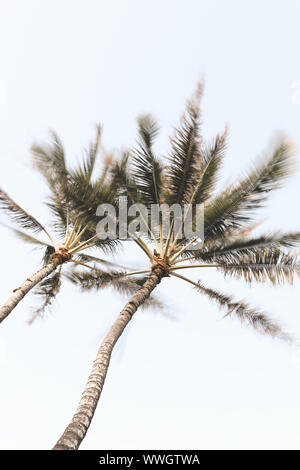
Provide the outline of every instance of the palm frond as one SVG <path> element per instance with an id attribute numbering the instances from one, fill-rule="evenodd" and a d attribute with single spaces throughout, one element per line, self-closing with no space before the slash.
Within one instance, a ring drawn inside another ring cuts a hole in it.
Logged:
<path id="1" fill-rule="evenodd" d="M 129 152 L 122 152 L 121 157 L 112 161 L 109 169 L 110 177 L 110 184 L 117 190 L 124 188 L 126 188 L 130 177 L 128 170 L 128 166 Z"/>
<path id="2" fill-rule="evenodd" d="M 76 180 L 82 180 L 88 183 L 90 182 L 95 165 L 97 156 L 99 151 L 100 140 L 101 134 L 101 126 L 97 124 L 96 129 L 96 135 L 95 140 L 90 143 L 88 150 L 84 150 L 84 154 L 81 162 L 78 166 L 73 169 L 69 171 L 71 177 L 73 181 Z"/>
<path id="3" fill-rule="evenodd" d="M 49 244 L 45 242 L 30 235 L 23 231 L 10 226 L 4 225 L 7 228 L 13 232 L 19 239 L 28 243 L 32 245 L 39 246 L 47 247 L 48 245 Z"/>
<path id="4" fill-rule="evenodd" d="M 98 290 L 104 288 L 113 283 L 124 277 L 125 271 L 106 271 L 96 268 L 91 271 L 84 271 L 70 270 L 65 273 L 65 277 L 73 283 L 81 287 L 83 290 L 88 291 L 94 289 Z"/>
<path id="5" fill-rule="evenodd" d="M 124 266 L 121 265 L 107 260 L 97 257 L 83 253 L 78 253 L 77 255 L 76 253 L 76 258 L 78 261 L 85 262 L 93 262 L 103 264 L 108 266 L 117 267 L 121 269 L 128 270 L 132 269 L 131 268 Z"/>
<path id="6" fill-rule="evenodd" d="M 197 176 L 201 168 L 201 144 L 199 132 L 200 124 L 200 119 L 199 100 L 202 93 L 202 86 L 200 86 L 197 93 L 193 99 L 188 102 L 187 108 L 179 127 L 175 130 L 175 134 L 171 141 L 171 145 L 169 163 L 167 170 L 166 178 L 167 182 L 165 192 L 165 201 L 170 204 L 187 202 L 185 196 L 190 194 L 197 180 Z"/>
<path id="7" fill-rule="evenodd" d="M 202 167 L 199 173 L 198 181 L 195 187 L 191 187 L 192 194 L 190 200 L 191 203 L 199 204 L 203 203 L 210 198 L 215 187 L 216 183 L 216 177 L 224 158 L 226 147 L 227 127 L 222 135 L 217 135 L 211 145 L 207 145 L 201 150 L 202 154 Z"/>
<path id="8" fill-rule="evenodd" d="M 66 193 L 69 174 L 66 167 L 65 156 L 63 145 L 57 134 L 53 131 L 50 131 L 50 136 L 51 138 L 50 143 L 42 144 L 36 143 L 31 146 L 33 161 L 33 165 L 40 171 L 47 181 L 51 189 L 57 194 L 61 192 Z"/>
<path id="9" fill-rule="evenodd" d="M 232 238 L 221 237 L 210 248 L 209 244 L 205 245 L 206 250 L 197 250 L 184 253 L 204 261 L 215 261 L 220 258 L 223 262 L 236 260 L 235 255 L 236 253 L 238 256 L 252 254 L 255 254 L 258 250 L 285 247 L 283 248 L 293 248 L 299 246 L 300 242 L 300 233 L 298 232 L 282 233 L 278 232 L 266 234 L 251 238 L 238 238 L 237 235 Z"/>
<path id="10" fill-rule="evenodd" d="M 9 197 L 7 193 L 0 189 L 0 209 L 14 222 L 23 228 L 31 230 L 35 232 L 45 231 L 45 229 L 36 219 L 17 204 L 14 200 Z"/>
<path id="11" fill-rule="evenodd" d="M 80 214 L 83 218 L 87 213 L 96 216 L 97 207 L 101 204 L 107 203 L 114 204 L 116 200 L 116 193 L 108 184 L 104 184 L 98 180 L 94 182 L 90 182 L 82 179 L 73 178 L 69 185 L 70 207 L 74 214 Z"/>
<path id="12" fill-rule="evenodd" d="M 253 169 L 249 175 L 237 185 L 227 189 L 216 198 L 205 208 L 205 237 L 208 238 L 224 234 L 225 231 L 231 228 L 240 228 L 244 223 L 248 223 L 251 219 L 255 210 L 262 207 L 269 193 L 276 188 L 280 187 L 285 178 L 291 173 L 293 166 L 293 149 L 287 140 L 283 139 L 276 147 L 269 159 Z"/>
<path id="13" fill-rule="evenodd" d="M 266 334 L 286 341 L 292 341 L 292 337 L 283 331 L 280 325 L 263 312 L 247 305 L 244 301 L 236 301 L 230 296 L 223 294 L 218 291 L 205 287 L 200 281 L 196 287 L 198 291 L 208 296 L 212 300 L 216 301 L 220 307 L 225 308 L 227 312 L 226 316 L 231 315 L 235 315 L 239 318 L 241 322 L 251 326 L 258 332 L 262 334 Z"/>
<path id="14" fill-rule="evenodd" d="M 101 133 L 101 126 L 98 124 L 96 127 L 96 136 L 94 141 L 90 143 L 89 150 L 86 161 L 85 160 L 83 168 L 89 179 L 90 180 L 94 169 L 97 156 L 99 148 Z"/>
<path id="15" fill-rule="evenodd" d="M 67 220 L 67 216 L 68 212 L 70 212 L 69 208 L 69 204 L 61 193 L 60 195 L 52 194 L 46 203 L 47 206 L 50 210 L 53 218 L 51 221 L 51 227 L 53 227 L 57 233 L 58 233 L 62 236 L 64 235 L 66 228 Z"/>
<path id="16" fill-rule="evenodd" d="M 47 309 L 51 308 L 52 305 L 60 289 L 61 285 L 61 279 L 60 281 L 61 274 L 59 270 L 53 274 L 42 281 L 38 286 L 34 293 L 42 299 L 42 303 L 40 307 L 37 308 L 32 316 L 28 322 L 30 324 L 32 324 L 36 318 L 40 317 L 44 314 Z"/>
<path id="17" fill-rule="evenodd" d="M 66 273 L 65 274 L 69 281 L 78 286 L 84 291 L 96 290 L 100 290 L 104 288 L 110 287 L 117 291 L 120 295 L 133 295 L 146 281 L 147 277 L 131 278 L 124 276 L 125 272 L 119 271 L 110 271 L 110 272 L 99 270 L 98 268 L 93 271 L 77 271 L 73 270 Z M 150 306 L 153 307 L 162 308 L 162 303 L 160 302 L 152 296 L 144 303 L 146 307 Z"/>
<path id="18" fill-rule="evenodd" d="M 162 183 L 162 166 L 158 159 L 154 156 L 152 147 L 155 138 L 158 132 L 158 127 L 156 122 L 151 115 L 145 115 L 138 118 L 139 134 L 139 138 L 138 147 L 134 149 L 134 154 L 132 162 L 132 175 L 137 188 L 140 192 L 142 200 L 144 200 L 146 204 L 160 204 L 160 195 Z"/>
<path id="19" fill-rule="evenodd" d="M 227 276 L 236 278 L 237 279 L 244 278 L 248 283 L 257 282 L 265 283 L 268 279 L 272 285 L 280 285 L 286 283 L 294 284 L 293 283 L 295 276 L 300 277 L 300 264 L 296 257 L 288 253 L 284 253 L 279 249 L 264 249 L 256 252 L 243 255 L 236 253 L 232 256 L 232 261 L 228 263 L 228 257 L 227 255 L 226 263 L 218 268 Z M 219 262 L 222 263 L 222 256 L 219 257 Z"/>

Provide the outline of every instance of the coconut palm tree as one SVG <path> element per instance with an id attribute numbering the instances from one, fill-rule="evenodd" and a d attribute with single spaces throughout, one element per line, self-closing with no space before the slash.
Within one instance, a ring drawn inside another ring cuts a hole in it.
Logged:
<path id="1" fill-rule="evenodd" d="M 241 321 L 254 327 L 258 332 L 289 341 L 293 340 L 275 321 L 264 312 L 202 283 L 193 281 L 180 273 L 183 269 L 208 267 L 220 271 L 226 276 L 245 279 L 248 283 L 269 281 L 276 286 L 293 280 L 300 272 L 300 266 L 294 251 L 300 240 L 300 233 L 281 233 L 275 232 L 254 236 L 250 234 L 257 224 L 255 211 L 263 206 L 269 193 L 280 186 L 293 169 L 293 148 L 286 138 L 281 138 L 265 158 L 258 161 L 245 177 L 226 188 L 218 195 L 214 194 L 215 185 L 226 148 L 227 129 L 209 144 L 204 143 L 200 134 L 200 117 L 199 102 L 202 92 L 201 84 L 196 93 L 188 103 L 185 113 L 171 140 L 170 154 L 167 160 L 160 159 L 154 154 L 153 143 L 158 131 L 157 124 L 151 116 L 144 116 L 138 119 L 138 144 L 129 157 L 124 155 L 119 163 L 114 162 L 110 169 L 110 176 L 132 203 L 142 203 L 148 207 L 152 204 L 178 204 L 183 208 L 185 204 L 204 204 L 204 239 L 201 245 L 195 245 L 198 237 L 187 237 L 174 230 L 177 221 L 173 215 L 168 233 L 164 233 L 162 215 L 159 219 L 157 234 L 153 231 L 148 218 L 142 217 L 148 228 L 148 237 L 133 236 L 134 241 L 148 257 L 149 266 L 140 271 L 128 272 L 126 276 L 148 274 L 148 278 L 125 306 L 101 344 L 77 409 L 71 421 L 54 447 L 57 451 L 77 449 L 85 436 L 89 427 L 102 391 L 113 348 L 134 314 L 163 279 L 175 277 L 190 284 L 200 293 L 215 301 L 231 315 L 236 315 Z M 69 276 L 72 281 L 87 290 L 101 287 L 96 271 L 87 264 L 84 270 L 75 269 Z M 196 216 L 192 213 L 192 223 L 196 226 Z M 185 221 L 186 215 L 182 215 L 181 222 Z"/>
<path id="2" fill-rule="evenodd" d="M 47 229 L 33 216 L 26 211 L 11 198 L 0 188 L 0 207 L 10 218 L 13 223 L 21 228 L 10 227 L 19 238 L 31 245 L 44 248 L 43 267 L 26 279 L 20 286 L 15 289 L 9 299 L 0 309 L 0 323 L 4 320 L 26 294 L 37 285 L 36 293 L 42 300 L 41 306 L 35 311 L 31 321 L 43 313 L 45 309 L 50 307 L 60 288 L 62 275 L 62 268 L 66 263 L 83 264 L 88 261 L 92 262 L 102 288 L 110 286 L 127 295 L 135 292 L 141 286 L 133 279 L 123 279 L 124 273 L 123 267 L 83 251 L 96 246 L 106 253 L 112 253 L 118 244 L 118 240 L 102 240 L 98 239 L 95 228 L 98 221 L 96 214 L 97 206 L 102 203 L 114 203 L 116 196 L 116 186 L 110 187 L 105 184 L 105 176 L 111 156 L 104 154 L 102 170 L 95 176 L 94 171 L 99 150 L 101 128 L 97 126 L 96 136 L 84 153 L 83 162 L 72 169 L 67 169 L 64 148 L 56 133 L 52 132 L 50 143 L 42 144 L 36 144 L 32 145 L 33 163 L 47 181 L 50 191 L 50 196 L 47 205 L 51 212 L 53 234 Z M 46 240 L 36 237 L 34 233 L 44 233 Z M 101 266 L 106 268 L 104 271 Z"/>

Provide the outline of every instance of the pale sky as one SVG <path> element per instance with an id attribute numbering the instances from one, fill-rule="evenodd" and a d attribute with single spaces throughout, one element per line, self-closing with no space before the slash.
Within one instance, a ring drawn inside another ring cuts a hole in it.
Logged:
<path id="1" fill-rule="evenodd" d="M 76 161 L 94 133 L 94 123 L 103 122 L 106 149 L 133 145 L 136 133 L 136 115 L 149 111 L 158 118 L 162 129 L 156 150 L 165 156 L 168 149 L 168 139 L 199 79 L 203 76 L 206 84 L 203 105 L 203 133 L 210 139 L 228 123 L 230 133 L 228 153 L 219 188 L 229 182 L 264 150 L 277 131 L 283 131 L 295 143 L 299 163 L 300 135 L 300 56 L 299 3 L 295 1 L 179 0 L 94 0 L 0 0 L 0 186 L 24 207 L 47 224 L 48 214 L 43 202 L 47 189 L 39 174 L 32 170 L 29 149 L 34 140 L 47 138 L 49 128 L 55 129 L 64 141 L 70 164 Z M 259 335 L 231 318 L 222 319 L 224 313 L 188 285 L 173 279 L 164 279 L 156 292 L 166 304 L 165 312 L 138 311 L 115 350 L 103 393 L 95 417 L 80 449 L 300 449 L 300 353 L 277 341 Z M 65 283 L 51 315 L 29 327 L 26 322 L 37 299 L 30 293 L 0 327 L 0 449 L 50 449 L 68 423 L 77 405 L 101 340 L 126 301 L 109 290 L 97 293 L 83 294 Z M 300 339 L 299 284 L 276 289 L 263 285 L 248 287 L 242 282 L 224 280 L 218 272 L 190 270 L 187 274 L 192 279 L 205 279 L 206 284 L 262 307 L 281 322 L 287 331 Z M 12 290 L 41 266 L 41 253 L 16 240 L 6 229 L 0 228 L 2 255 L 1 302 L 5 301 Z M 264 212 L 266 229 L 300 230 L 298 214 L 300 191 L 300 171 L 272 199 Z M 147 260 L 129 246 L 118 258 L 138 267 L 147 266 Z"/>

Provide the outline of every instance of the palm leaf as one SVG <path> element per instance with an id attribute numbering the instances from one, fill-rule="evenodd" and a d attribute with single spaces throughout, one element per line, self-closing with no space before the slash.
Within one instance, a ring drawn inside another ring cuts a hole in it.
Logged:
<path id="1" fill-rule="evenodd" d="M 31 148 L 33 157 L 33 164 L 42 174 L 45 178 L 53 191 L 58 194 L 60 192 L 66 193 L 68 180 L 68 172 L 66 166 L 64 149 L 61 141 L 58 136 L 54 131 L 50 131 L 51 140 L 50 143 L 44 144 L 39 144 L 37 143 L 33 144 Z"/>
<path id="2" fill-rule="evenodd" d="M 138 190 L 140 191 L 142 199 L 147 204 L 160 204 L 160 194 L 162 182 L 162 167 L 158 159 L 154 156 L 152 148 L 154 140 L 158 132 L 158 127 L 155 120 L 149 115 L 145 115 L 138 118 L 139 132 L 139 146 L 134 151 L 134 156 L 132 162 L 132 174 Z"/>
<path id="3" fill-rule="evenodd" d="M 2 210 L 9 216 L 11 220 L 25 229 L 29 229 L 35 232 L 45 231 L 44 227 L 31 215 L 18 205 L 14 200 L 9 197 L 7 193 L 0 189 L 0 209 Z"/>
<path id="4" fill-rule="evenodd" d="M 239 238 L 236 236 L 232 239 L 223 238 L 219 238 L 217 242 L 210 247 L 209 242 L 206 246 L 206 250 L 200 250 L 188 251 L 184 253 L 184 257 L 188 254 L 195 257 L 195 259 L 200 259 L 204 261 L 213 261 L 219 259 L 223 262 L 236 260 L 235 255 L 236 253 L 238 256 L 242 255 L 255 254 L 258 250 L 284 247 L 285 248 L 292 248 L 300 245 L 300 232 L 281 233 L 279 232 L 273 232 L 275 233 L 266 234 L 251 238 Z"/>
<path id="5" fill-rule="evenodd" d="M 10 230 L 21 240 L 33 245 L 38 246 L 44 246 L 42 247 L 48 246 L 48 243 L 47 243 L 28 234 L 27 233 L 13 227 L 8 226 L 4 225 L 4 226 Z"/>
<path id="6" fill-rule="evenodd" d="M 53 274 L 42 281 L 37 288 L 34 293 L 41 298 L 42 298 L 42 302 L 41 306 L 37 308 L 32 316 L 28 322 L 31 325 L 37 317 L 41 317 L 47 309 L 51 308 L 52 305 L 60 289 L 61 285 L 61 279 L 60 281 L 61 274 L 59 270 Z"/>
<path id="7" fill-rule="evenodd" d="M 241 322 L 251 326 L 258 332 L 262 334 L 266 334 L 286 341 L 292 341 L 292 338 L 282 330 L 281 326 L 278 324 L 266 314 L 249 306 L 245 302 L 234 301 L 232 297 L 221 293 L 220 292 L 204 286 L 199 282 L 196 288 L 198 291 L 208 296 L 212 300 L 216 301 L 220 307 L 227 309 L 227 315 L 235 315 L 239 318 Z"/>
<path id="8" fill-rule="evenodd" d="M 69 203 L 65 200 L 62 194 L 60 195 L 52 194 L 46 204 L 50 210 L 53 217 L 51 224 L 52 227 L 63 237 L 65 233 L 67 222 L 67 214 L 70 213 L 69 207 Z"/>
<path id="9" fill-rule="evenodd" d="M 265 283 L 268 279 L 273 285 L 280 285 L 286 283 L 293 283 L 295 276 L 300 277 L 300 263 L 293 255 L 281 252 L 279 249 L 269 249 L 265 250 L 259 250 L 256 252 L 243 255 L 236 253 L 232 256 L 232 263 L 227 263 L 218 268 L 227 276 L 233 277 L 237 279 L 244 278 L 248 283 L 257 282 Z M 219 257 L 219 262 L 222 263 L 222 256 Z"/>
<path id="10" fill-rule="evenodd" d="M 83 169 L 85 173 L 86 173 L 89 180 L 90 180 L 93 172 L 98 152 L 101 134 L 101 126 L 97 124 L 96 129 L 96 137 L 94 141 L 90 143 L 89 150 L 86 160 L 83 165 Z"/>
<path id="11" fill-rule="evenodd" d="M 167 184 L 165 192 L 165 200 L 170 204 L 187 202 L 186 197 L 193 191 L 193 187 L 197 181 L 194 176 L 198 174 L 201 167 L 200 136 L 199 137 L 200 117 L 200 112 L 198 102 L 202 92 L 202 88 L 199 88 L 198 93 L 192 100 L 188 102 L 187 108 L 180 125 L 175 131 L 175 135 L 171 140 L 170 162 L 167 171 Z"/>
<path id="12" fill-rule="evenodd" d="M 190 188 L 192 192 L 190 201 L 191 203 L 200 204 L 209 199 L 216 185 L 216 176 L 224 157 L 226 147 L 227 127 L 223 134 L 217 136 L 211 145 L 207 145 L 202 150 L 202 159 L 203 161 L 202 168 L 199 172 L 198 182 L 195 187 Z"/>
<path id="13" fill-rule="evenodd" d="M 76 259 L 79 261 L 84 262 L 93 262 L 103 264 L 108 266 L 117 267 L 126 270 L 130 270 L 131 268 L 126 267 L 110 261 L 97 257 L 83 253 L 79 253 L 76 255 Z"/>
<path id="14" fill-rule="evenodd" d="M 109 168 L 110 178 L 110 183 L 111 187 L 116 191 L 114 192 L 119 192 L 123 193 L 128 187 L 131 183 L 131 175 L 128 168 L 129 152 L 122 152 L 121 157 L 112 161 Z"/>
<path id="15" fill-rule="evenodd" d="M 96 129 L 96 136 L 94 140 L 89 144 L 89 149 L 84 151 L 82 162 L 78 166 L 78 167 L 69 171 L 70 176 L 73 180 L 82 180 L 88 183 L 90 182 L 95 165 L 99 149 L 101 133 L 101 126 L 97 124 Z"/>
<path id="16" fill-rule="evenodd" d="M 104 288 L 111 287 L 122 295 L 133 295 L 146 281 L 147 277 L 133 278 L 124 277 L 125 272 L 119 271 L 110 271 L 110 272 L 99 270 L 98 268 L 93 271 L 77 271 L 73 270 L 65 273 L 65 276 L 74 284 L 81 287 L 83 291 L 100 290 Z M 149 306 L 162 308 L 162 304 L 158 300 L 151 296 L 145 303 L 145 307 Z"/>
<path id="17" fill-rule="evenodd" d="M 280 187 L 285 178 L 290 174 L 293 166 L 292 157 L 293 153 L 291 145 L 285 140 L 282 140 L 275 149 L 271 157 L 265 162 L 254 168 L 246 178 L 240 183 L 226 190 L 205 208 L 205 237 L 207 238 L 218 236 L 224 234 L 226 230 L 238 228 L 252 219 L 253 211 L 263 206 L 268 194 L 273 190 Z"/>

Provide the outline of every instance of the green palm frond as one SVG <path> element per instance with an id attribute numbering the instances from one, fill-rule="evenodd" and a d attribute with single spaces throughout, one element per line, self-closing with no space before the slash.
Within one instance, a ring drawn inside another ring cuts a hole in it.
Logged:
<path id="1" fill-rule="evenodd" d="M 268 160 L 263 162 L 252 170 L 249 175 L 238 184 L 232 187 L 227 189 L 211 202 L 205 209 L 205 237 L 208 238 L 224 234 L 225 231 L 231 228 L 239 228 L 245 223 L 249 222 L 253 216 L 253 211 L 262 207 L 269 193 L 273 190 L 281 186 L 286 177 L 290 174 L 293 167 L 293 150 L 290 144 L 284 138 L 276 147 L 271 156 Z"/>
<path id="2" fill-rule="evenodd" d="M 156 120 L 152 115 L 148 114 L 144 114 L 139 116 L 137 120 L 138 124 L 138 132 L 141 140 L 140 144 L 141 143 L 145 149 L 146 149 L 150 152 L 152 151 L 152 147 L 157 136 L 159 131 L 159 126 Z"/>
<path id="3" fill-rule="evenodd" d="M 100 140 L 101 136 L 101 126 L 98 124 L 96 127 L 96 136 L 94 141 L 90 143 L 89 149 L 86 160 L 83 165 L 83 170 L 89 179 L 90 181 L 94 169 L 97 156 L 99 149 Z"/>
<path id="4" fill-rule="evenodd" d="M 226 147 L 227 127 L 223 134 L 217 136 L 211 145 L 204 146 L 202 150 L 202 167 L 199 172 L 198 181 L 195 187 L 191 187 L 192 194 L 189 202 L 199 204 L 203 203 L 210 198 L 216 184 L 216 177 L 224 158 Z"/>
<path id="5" fill-rule="evenodd" d="M 122 278 L 116 283 L 111 286 L 123 295 L 129 297 L 136 293 L 143 285 L 146 281 L 148 277 L 142 276 L 144 277 L 136 277 L 135 279 L 131 278 Z M 158 309 L 160 313 L 163 313 L 165 307 L 163 303 L 159 300 L 152 294 L 145 302 L 142 308 L 149 308 L 149 307 L 153 308 Z"/>
<path id="6" fill-rule="evenodd" d="M 98 180 L 94 182 L 89 182 L 85 180 L 73 178 L 69 186 L 70 204 L 70 210 L 77 214 L 82 214 L 82 216 L 89 214 L 95 214 L 98 206 L 105 203 L 115 204 L 116 200 L 116 192 L 107 184 L 103 184 Z"/>
<path id="7" fill-rule="evenodd" d="M 158 125 L 152 116 L 148 115 L 144 115 L 138 119 L 139 133 L 139 139 L 138 146 L 134 151 L 134 155 L 132 161 L 132 175 L 141 196 L 141 199 L 147 204 L 159 204 L 162 182 L 162 166 L 158 159 L 154 156 L 152 147 L 155 138 L 158 132 Z"/>
<path id="8" fill-rule="evenodd" d="M 123 276 L 124 278 L 125 271 L 105 271 L 95 267 L 92 271 L 83 271 L 71 270 L 64 274 L 72 283 L 80 286 L 84 290 L 88 291 L 94 289 L 99 290 L 119 281 Z"/>
<path id="9" fill-rule="evenodd" d="M 32 150 L 33 164 L 43 175 L 48 183 L 52 191 L 58 194 L 61 193 L 65 194 L 66 192 L 69 175 L 67 169 L 65 159 L 65 154 L 62 142 L 54 131 L 50 131 L 51 140 L 50 143 L 36 143 L 32 145 L 31 150 Z"/>
<path id="10" fill-rule="evenodd" d="M 125 272 L 123 271 L 105 271 L 98 269 L 91 271 L 77 271 L 73 270 L 65 273 L 65 276 L 74 284 L 80 287 L 83 291 L 98 290 L 110 287 L 117 291 L 120 295 L 133 295 L 146 281 L 147 277 L 131 278 L 124 276 Z M 146 307 L 150 306 L 153 307 L 162 308 L 162 303 L 160 302 L 152 296 L 145 303 Z"/>
<path id="11" fill-rule="evenodd" d="M 198 291 L 208 296 L 212 300 L 216 301 L 220 307 L 225 308 L 227 312 L 226 316 L 231 315 L 237 316 L 241 322 L 251 326 L 259 333 L 265 334 L 287 341 L 292 341 L 292 338 L 286 333 L 282 329 L 280 325 L 263 312 L 260 311 L 249 306 L 244 302 L 236 301 L 230 296 L 222 294 L 218 291 L 205 287 L 200 281 L 196 287 Z"/>
<path id="12" fill-rule="evenodd" d="M 82 253 L 77 253 L 75 259 L 81 262 L 91 262 L 103 264 L 107 266 L 116 267 L 126 270 L 130 270 L 131 268 L 126 267 L 111 261 L 110 261 L 97 257 L 88 254 Z"/>
<path id="13" fill-rule="evenodd" d="M 112 191 L 114 191 L 117 196 L 122 196 L 127 197 L 129 202 L 133 203 L 138 202 L 138 190 L 131 171 L 130 170 L 130 152 L 126 151 L 122 151 L 120 158 L 115 158 L 111 163 L 108 169 L 109 177 L 109 184 Z"/>
<path id="14" fill-rule="evenodd" d="M 218 268 L 227 276 L 238 279 L 243 278 L 249 283 L 256 282 L 260 282 L 264 283 L 268 280 L 274 285 L 280 285 L 286 283 L 292 284 L 295 278 L 295 276 L 300 277 L 300 264 L 297 258 L 291 254 L 284 253 L 278 249 L 265 249 L 246 255 L 242 255 L 238 253 L 233 254 L 231 264 L 226 258 L 226 263 Z M 222 258 L 221 255 L 218 259 L 220 264 L 222 264 Z"/>
<path id="15" fill-rule="evenodd" d="M 117 193 L 121 192 L 122 194 L 132 183 L 132 178 L 128 168 L 129 164 L 129 152 L 123 151 L 119 159 L 113 160 L 109 168 L 110 180 L 110 185 L 115 192 Z"/>
<path id="16" fill-rule="evenodd" d="M 51 191 L 49 202 L 47 204 L 51 211 L 54 218 L 54 226 L 60 229 L 60 232 L 63 232 L 66 222 L 66 216 L 68 208 L 69 194 L 68 195 L 69 187 L 70 175 L 66 165 L 65 153 L 63 145 L 59 137 L 54 131 L 50 131 L 50 141 L 45 143 L 34 143 L 31 148 L 32 156 L 33 166 L 39 170 L 46 180 Z"/>
<path id="17" fill-rule="evenodd" d="M 284 247 L 285 248 L 293 248 L 299 246 L 300 242 L 300 232 L 285 233 L 275 232 L 274 233 L 266 234 L 251 238 L 238 238 L 237 236 L 232 239 L 223 238 L 219 238 L 213 246 L 205 245 L 205 250 L 188 251 L 185 255 L 187 254 L 203 261 L 214 261 L 219 258 L 224 262 L 231 262 L 237 258 L 234 258 L 235 254 L 239 256 L 243 255 L 254 254 L 259 250 Z"/>
<path id="18" fill-rule="evenodd" d="M 4 225 L 4 226 L 10 230 L 21 240 L 32 245 L 37 246 L 47 247 L 48 245 L 48 243 L 41 240 L 23 231 L 10 226 Z"/>
<path id="19" fill-rule="evenodd" d="M 42 281 L 38 286 L 34 293 L 42 299 L 42 303 L 40 307 L 37 308 L 32 316 L 28 322 L 30 325 L 39 317 L 43 316 L 43 315 L 47 309 L 50 309 L 56 297 L 59 292 L 61 285 L 61 274 L 59 270 L 53 274 Z"/>
<path id="20" fill-rule="evenodd" d="M 121 242 L 117 238 L 115 239 L 110 239 L 108 238 L 104 240 L 98 238 L 96 233 L 93 229 L 92 231 L 88 232 L 85 233 L 81 240 L 81 243 L 85 245 L 85 249 L 95 249 L 100 248 L 103 253 L 108 256 L 109 255 L 115 254 L 116 251 L 119 247 Z M 89 240 L 91 241 L 87 243 L 88 239 Z"/>
<path id="21" fill-rule="evenodd" d="M 49 197 L 46 205 L 50 210 L 52 218 L 51 219 L 51 227 L 53 227 L 57 233 L 59 233 L 62 237 L 65 232 L 67 221 L 67 217 L 69 210 L 69 204 L 61 195 L 59 196 L 54 194 Z"/>
<path id="22" fill-rule="evenodd" d="M 101 135 L 101 126 L 97 124 L 96 129 L 96 135 L 94 140 L 90 144 L 88 149 L 84 150 L 84 154 L 81 163 L 75 168 L 69 171 L 70 177 L 73 181 L 79 180 L 83 180 L 87 183 L 89 183 L 91 179 L 95 165 L 97 156 L 99 152 L 100 139 Z"/>
<path id="23" fill-rule="evenodd" d="M 168 204 L 188 202 L 186 198 L 192 191 L 194 186 L 197 181 L 197 176 L 201 168 L 201 142 L 199 133 L 200 123 L 199 96 L 197 96 L 188 102 L 187 108 L 180 125 L 175 131 L 175 135 L 171 140 L 170 160 L 166 173 L 166 178 L 167 182 L 164 198 Z"/>
<path id="24" fill-rule="evenodd" d="M 14 222 L 20 226 L 24 229 L 28 229 L 36 232 L 45 231 L 45 228 L 38 222 L 36 218 L 31 215 L 18 205 L 13 199 L 9 197 L 7 193 L 0 189 L 0 209 Z"/>
<path id="25" fill-rule="evenodd" d="M 41 172 L 49 183 L 52 192 L 47 203 L 54 217 L 54 221 L 52 225 L 59 233 L 63 234 L 65 229 L 68 214 L 71 221 L 76 219 L 80 210 L 76 207 L 79 200 L 83 201 L 87 194 L 91 193 L 90 200 L 96 195 L 96 185 L 90 182 L 94 168 L 100 144 L 101 126 L 96 127 L 96 134 L 95 139 L 89 144 L 89 149 L 84 151 L 83 160 L 78 166 L 70 170 L 67 170 L 63 145 L 57 135 L 53 131 L 51 134 L 52 139 L 50 143 L 36 144 L 32 145 L 33 160 L 34 164 Z M 75 197 L 78 191 L 80 187 L 80 198 Z"/>

